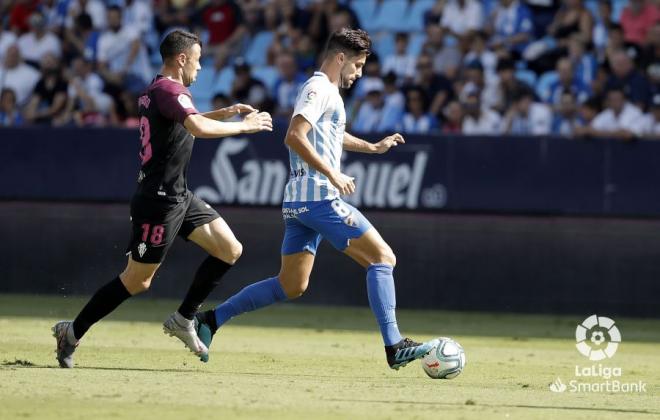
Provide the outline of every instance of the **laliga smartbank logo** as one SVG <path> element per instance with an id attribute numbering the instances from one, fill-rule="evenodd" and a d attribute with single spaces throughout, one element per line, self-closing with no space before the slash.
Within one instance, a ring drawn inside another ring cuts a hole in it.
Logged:
<path id="1" fill-rule="evenodd" d="M 623 371 L 621 367 L 609 366 L 599 363 L 585 366 L 575 365 L 574 378 L 565 384 L 558 376 L 549 387 L 552 392 L 559 393 L 567 392 L 574 393 L 596 392 L 633 393 L 646 392 L 646 383 L 642 381 L 632 382 L 622 381 Z M 579 353 L 591 361 L 599 361 L 613 358 L 616 353 L 621 342 L 621 333 L 611 318 L 600 316 L 593 314 L 577 325 L 575 334 L 576 342 L 576 347 Z"/>

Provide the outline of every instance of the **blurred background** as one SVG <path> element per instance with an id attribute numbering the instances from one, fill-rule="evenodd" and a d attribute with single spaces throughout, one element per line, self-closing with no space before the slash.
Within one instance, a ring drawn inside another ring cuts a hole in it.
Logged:
<path id="1" fill-rule="evenodd" d="M 138 171 L 137 97 L 160 68 L 159 41 L 174 27 L 197 32 L 203 40 L 202 69 L 190 89 L 197 109 L 206 111 L 242 102 L 273 113 L 275 132 L 242 138 L 197 142 L 189 174 L 190 189 L 218 207 L 245 246 L 243 259 L 214 296 L 219 299 L 277 270 L 282 226 L 278 208 L 288 173 L 287 154 L 282 142 L 298 89 L 318 65 L 328 33 L 345 26 L 364 28 L 373 38 L 373 49 L 360 80 L 344 94 L 349 130 L 373 141 L 397 130 L 406 136 L 408 144 L 378 158 L 350 154 L 343 163 L 346 172 L 356 177 L 358 191 L 347 200 L 362 208 L 397 253 L 398 302 L 401 307 L 587 314 L 596 311 L 635 316 L 660 316 L 660 167 L 660 74 L 660 1 L 654 0 L 79 0 L 0 0 L 0 237 L 0 292 L 88 294 L 121 270 L 129 232 L 128 205 Z M 312 303 L 366 305 L 362 270 L 327 246 L 321 251 L 310 290 L 301 300 Z M 178 297 L 183 294 L 202 254 L 182 241 L 173 248 L 152 289 L 152 296 Z"/>

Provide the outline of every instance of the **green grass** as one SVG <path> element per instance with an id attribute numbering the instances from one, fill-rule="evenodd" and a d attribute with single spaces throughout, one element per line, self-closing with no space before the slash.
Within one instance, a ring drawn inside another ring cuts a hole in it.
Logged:
<path id="1" fill-rule="evenodd" d="M 645 394 L 587 393 L 551 393 L 547 387 L 558 375 L 565 382 L 573 379 L 576 363 L 584 367 L 590 363 L 575 350 L 573 337 L 576 324 L 585 317 L 570 317 L 418 311 L 399 311 L 399 322 L 406 334 L 418 340 L 440 335 L 452 336 L 464 346 L 469 361 L 465 372 L 453 381 L 428 379 L 417 362 L 397 372 L 387 368 L 378 330 L 368 309 L 313 307 L 292 304 L 277 306 L 232 320 L 215 339 L 209 364 L 201 364 L 177 341 L 162 334 L 160 323 L 177 305 L 173 301 L 134 299 L 89 332 L 76 353 L 76 370 L 57 369 L 50 327 L 57 320 L 73 317 L 84 303 L 84 299 L 4 295 L 0 295 L 0 419 L 109 419 L 304 418 L 382 418 L 505 419 L 660 418 L 660 320 L 616 319 L 624 339 L 616 356 L 603 365 L 622 367 L 624 382 L 647 381 Z"/>

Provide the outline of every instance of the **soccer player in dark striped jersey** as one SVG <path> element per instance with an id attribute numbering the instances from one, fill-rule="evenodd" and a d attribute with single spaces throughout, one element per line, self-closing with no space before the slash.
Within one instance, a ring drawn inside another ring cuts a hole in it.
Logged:
<path id="1" fill-rule="evenodd" d="M 141 169 L 138 174 L 137 189 L 131 201 L 132 236 L 127 247 L 128 263 L 123 272 L 98 290 L 73 321 L 60 321 L 52 328 L 57 341 L 57 358 L 62 368 L 73 368 L 73 354 L 80 340 L 92 325 L 110 313 L 129 297 L 147 290 L 174 239 L 179 236 L 198 245 L 209 254 L 198 269 L 189 290 L 180 307 L 163 323 L 165 332 L 180 339 L 197 356 L 204 357 L 209 350 L 196 336 L 193 321 L 196 312 L 223 276 L 236 262 L 242 251 L 242 246 L 226 223 L 213 208 L 194 195 L 187 187 L 186 174 L 195 138 L 215 138 L 262 131 L 272 131 L 272 121 L 269 113 L 256 111 L 250 105 L 238 104 L 206 113 L 197 112 L 188 88 L 194 81 L 200 68 L 201 42 L 196 35 L 180 30 L 175 30 L 166 36 L 160 46 L 163 65 L 160 72 L 139 99 Z M 246 115 L 241 122 L 223 122 L 238 114 Z"/>

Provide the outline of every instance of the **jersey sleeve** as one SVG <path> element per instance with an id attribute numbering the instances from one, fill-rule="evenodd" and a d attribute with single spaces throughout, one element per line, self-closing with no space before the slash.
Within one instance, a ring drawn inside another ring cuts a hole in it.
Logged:
<path id="1" fill-rule="evenodd" d="M 306 119 L 311 124 L 315 124 L 326 110 L 329 94 L 327 89 L 323 89 L 316 83 L 307 83 L 302 89 L 298 97 L 294 108 L 293 117 L 300 115 Z"/>
<path id="2" fill-rule="evenodd" d="M 189 92 L 183 87 L 179 88 L 174 84 L 164 84 L 154 89 L 153 94 L 158 109 L 164 117 L 182 124 L 188 115 L 199 113 L 192 102 L 192 98 Z"/>

